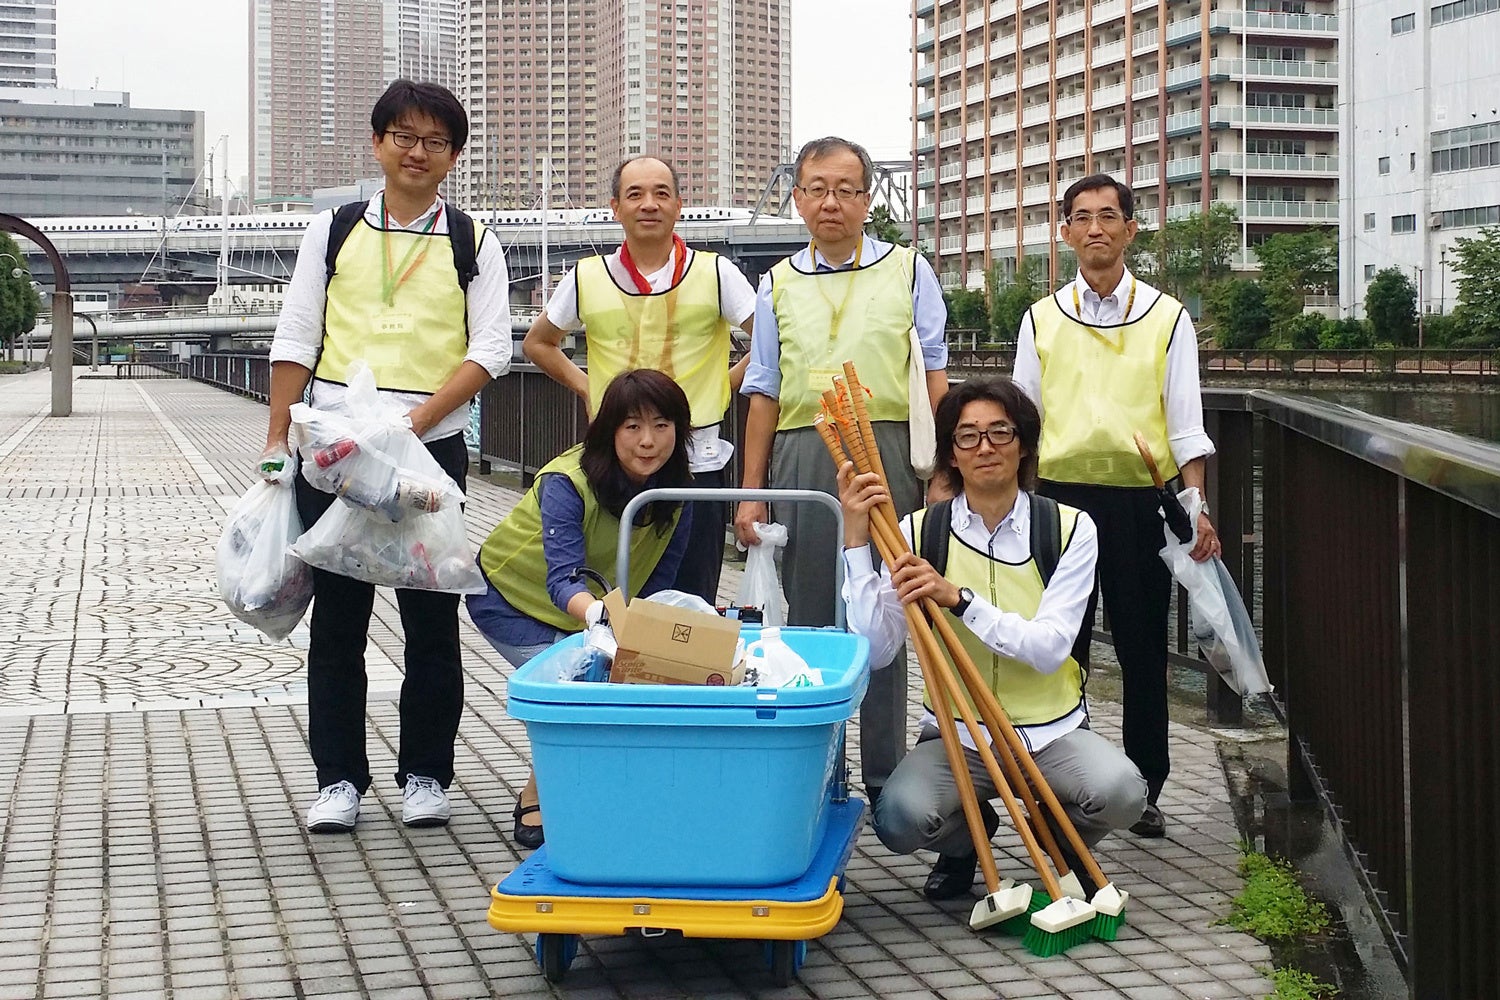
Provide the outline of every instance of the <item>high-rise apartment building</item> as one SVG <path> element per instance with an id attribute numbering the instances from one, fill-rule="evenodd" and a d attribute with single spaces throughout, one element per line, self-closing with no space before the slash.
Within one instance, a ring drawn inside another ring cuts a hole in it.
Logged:
<path id="1" fill-rule="evenodd" d="M 251 0 L 250 11 L 251 174 L 254 198 L 262 202 L 309 197 L 314 189 L 336 187 L 380 172 L 370 153 L 370 110 L 389 82 L 401 76 L 441 83 L 452 88 L 456 78 L 458 0 Z"/>
<path id="2" fill-rule="evenodd" d="M 1346 1 L 1342 13 L 1341 63 L 1343 68 L 1340 299 L 1344 312 L 1362 316 L 1367 285 L 1382 268 L 1398 267 L 1418 286 L 1423 312 L 1449 311 L 1457 300 L 1450 248 L 1456 237 L 1476 238 L 1480 226 L 1500 225 L 1500 70 L 1493 56 L 1500 44 L 1500 0 L 1375 0 L 1356 4 Z"/>
<path id="3" fill-rule="evenodd" d="M 1237 208 L 1245 248 L 1273 234 L 1312 224 L 1336 224 L 1338 208 L 1338 16 L 1332 0 L 914 0 L 914 165 L 919 193 L 916 236 L 935 253 L 938 272 L 946 287 L 982 288 L 986 271 L 1040 255 L 1056 269 L 1061 195 L 1071 181 L 1098 171 L 1113 174 L 1135 190 L 1137 219 L 1147 229 L 1223 202 Z M 1254 257 L 1242 249 L 1235 266 L 1254 267 Z"/>
<path id="4" fill-rule="evenodd" d="M 57 84 L 56 63 L 56 0 L 0 0 L 0 87 L 26 87 L 55 88 Z"/>
<path id="5" fill-rule="evenodd" d="M 611 172 L 618 161 L 633 154 L 658 154 L 678 168 L 685 200 L 697 205 L 734 205 L 754 201 L 788 150 L 790 135 L 790 0 L 466 0 L 460 31 L 464 68 L 460 92 L 475 128 L 471 148 L 459 168 L 461 197 L 478 206 L 520 207 L 533 205 L 541 189 L 543 156 L 550 160 L 554 198 L 583 206 L 607 202 Z"/>

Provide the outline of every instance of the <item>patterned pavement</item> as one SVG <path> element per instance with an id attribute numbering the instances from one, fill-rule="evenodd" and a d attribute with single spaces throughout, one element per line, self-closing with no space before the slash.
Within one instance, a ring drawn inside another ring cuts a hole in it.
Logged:
<path id="1" fill-rule="evenodd" d="M 190 381 L 78 378 L 72 418 L 49 418 L 48 372 L 0 379 L 0 1000 L 107 996 L 113 1000 L 225 998 L 732 997 L 921 998 L 1056 997 L 1145 1000 L 1265 996 L 1270 953 L 1257 941 L 1215 925 L 1237 888 L 1237 836 L 1212 733 L 1173 724 L 1175 771 L 1162 802 L 1171 823 L 1166 841 L 1111 837 L 1100 846 L 1100 865 L 1133 894 L 1118 942 L 1092 942 L 1051 960 L 1034 957 L 1014 939 L 968 930 L 966 901 L 933 905 L 919 894 L 932 857 L 895 858 L 866 829 L 850 864 L 843 921 L 811 946 L 797 984 L 773 988 L 756 942 L 661 938 L 587 938 L 561 987 L 543 980 L 526 939 L 487 926 L 488 888 L 521 860 L 506 835 L 529 755 L 524 727 L 503 710 L 508 667 L 464 620 L 466 710 L 460 731 L 452 824 L 418 831 L 400 825 L 400 792 L 387 775 L 394 758 L 401 630 L 392 593 L 380 591 L 371 631 L 369 737 L 377 777 L 354 836 L 310 837 L 300 818 L 316 788 L 306 746 L 304 628 L 273 644 L 223 610 L 214 589 L 213 550 L 224 515 L 250 481 L 266 418 L 262 406 Z M 516 493 L 473 479 L 467 521 L 475 545 L 517 499 Z M 1001 828 L 1001 873 L 1021 876 L 1026 860 L 1018 839 Z M 1118 706 L 1095 703 L 1096 727 L 1118 739 Z M 727 567 L 723 591 L 732 597 L 739 571 Z"/>

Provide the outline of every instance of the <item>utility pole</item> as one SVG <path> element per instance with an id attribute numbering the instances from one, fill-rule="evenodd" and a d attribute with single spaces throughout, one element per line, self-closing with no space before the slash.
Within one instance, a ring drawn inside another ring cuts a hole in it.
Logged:
<path id="1" fill-rule="evenodd" d="M 1445 314 L 1445 276 L 1446 254 L 1448 246 L 1443 243 L 1440 247 L 1439 263 L 1440 267 L 1440 273 L 1439 292 L 1440 302 L 1439 315 Z"/>
<path id="2" fill-rule="evenodd" d="M 1414 268 L 1416 275 L 1418 310 L 1418 350 L 1424 349 L 1424 318 L 1426 310 L 1426 303 L 1423 282 L 1423 267 L 1417 264 Z"/>

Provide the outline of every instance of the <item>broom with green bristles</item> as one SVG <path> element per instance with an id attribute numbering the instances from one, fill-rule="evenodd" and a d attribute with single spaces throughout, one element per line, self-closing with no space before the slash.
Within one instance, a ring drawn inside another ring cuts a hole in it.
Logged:
<path id="1" fill-rule="evenodd" d="M 1113 941 L 1124 918 L 1124 906 L 1129 896 L 1108 882 L 993 693 L 985 683 L 940 607 L 928 598 L 924 604 L 990 733 L 1000 733 L 1008 753 L 1003 755 L 1011 776 L 1010 784 L 1020 792 L 1050 855 L 1065 878 L 1057 881 L 1038 856 L 1027 824 L 1011 813 L 1053 901 L 1035 912 L 1027 931 L 1027 947 L 1039 954 L 1055 954 L 1091 936 Z M 838 397 L 840 424 L 846 428 L 846 437 L 862 443 L 866 461 L 856 461 L 857 470 L 878 472 L 884 481 L 884 471 L 864 403 L 864 392 L 852 365 L 846 363 Z M 1084 894 L 1076 875 L 1071 873 L 1028 786 L 1036 788 L 1074 852 L 1096 885 L 1102 886 L 1090 904 L 1080 902 Z M 891 507 L 882 504 L 871 525 L 885 523 L 884 530 L 895 554 L 907 548 Z M 913 628 L 913 636 L 932 633 L 924 620 L 921 628 Z M 1006 786 L 1003 778 L 992 772 L 997 788 Z M 949 666 L 937 650 L 943 673 Z M 960 707 L 967 708 L 967 702 L 959 696 Z"/>

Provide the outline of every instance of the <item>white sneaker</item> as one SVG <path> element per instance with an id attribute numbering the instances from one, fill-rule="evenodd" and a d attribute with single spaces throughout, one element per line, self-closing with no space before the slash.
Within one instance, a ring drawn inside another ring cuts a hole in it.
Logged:
<path id="1" fill-rule="evenodd" d="M 318 799 L 309 809 L 307 815 L 307 828 L 314 832 L 337 832 L 354 830 L 359 813 L 361 795 L 349 781 L 341 781 L 321 789 Z"/>
<path id="2" fill-rule="evenodd" d="M 448 824 L 451 813 L 451 807 L 445 791 L 437 780 L 424 776 L 410 774 L 404 789 L 403 823 L 409 827 L 439 826 Z"/>

